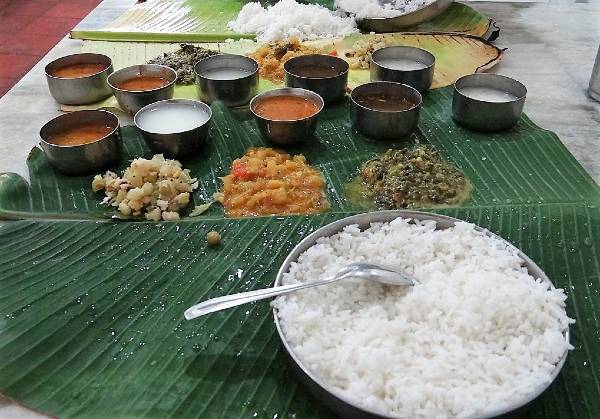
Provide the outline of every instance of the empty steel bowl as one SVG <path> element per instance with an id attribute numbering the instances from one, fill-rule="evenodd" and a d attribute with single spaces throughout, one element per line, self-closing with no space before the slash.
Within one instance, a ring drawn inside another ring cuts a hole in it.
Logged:
<path id="1" fill-rule="evenodd" d="M 41 128 L 40 133 L 41 140 L 40 144 L 51 165 L 61 172 L 71 175 L 91 173 L 109 164 L 119 161 L 122 148 L 122 140 L 118 117 L 112 113 L 104 110 L 84 110 L 61 115 L 48 122 Z M 111 127 L 112 131 L 107 135 L 93 142 L 77 145 L 58 145 L 51 141 L 52 136 L 86 124 L 104 124 L 104 126 Z"/>
<path id="2" fill-rule="evenodd" d="M 280 321 L 277 308 L 273 309 L 274 320 L 279 336 L 293 368 L 298 374 L 300 380 L 308 389 L 311 393 L 342 418 L 395 419 L 406 419 L 395 415 L 386 415 L 362 405 L 361 401 L 341 394 L 329 383 L 321 378 L 317 372 L 311 369 L 310 364 L 304 360 L 295 352 L 287 334 Z M 461 220 L 447 216 L 424 212 L 399 210 L 378 211 L 355 215 L 328 224 L 307 236 L 295 247 L 283 262 L 278 272 L 274 283 L 274 287 L 284 286 L 283 279 L 284 275 L 289 272 L 290 268 L 307 249 L 313 246 L 323 237 L 329 237 L 342 231 L 348 226 L 357 225 L 362 230 L 370 227 L 372 223 L 388 223 L 399 217 L 416 221 L 436 221 L 436 229 L 441 230 L 452 227 Z M 502 406 L 489 406 L 486 411 L 476 415 L 468 416 L 472 419 L 495 418 L 500 417 L 513 418 L 517 412 L 542 394 L 558 376 L 569 354 L 565 351 L 560 360 L 552 366 L 551 381 L 543 382 L 533 387 L 518 400 Z M 528 256 L 508 242 L 487 230 L 480 227 L 474 227 L 481 233 L 501 240 L 514 250 L 523 262 L 523 266 L 533 278 L 539 278 L 550 286 L 554 288 L 550 280 L 540 267 L 535 264 Z M 564 339 L 569 343 L 569 331 L 568 326 L 563 332 Z"/>
<path id="3" fill-rule="evenodd" d="M 108 82 L 121 108 L 130 115 L 134 115 L 142 108 L 147 105 L 158 101 L 172 98 L 174 93 L 174 85 L 178 74 L 171 68 L 166 66 L 155 64 L 145 64 L 143 65 L 135 65 L 118 70 L 109 76 Z M 117 87 L 122 83 L 140 76 L 160 77 L 167 80 L 167 84 L 158 88 L 146 90 L 125 90 Z"/>
<path id="4" fill-rule="evenodd" d="M 393 140 L 402 138 L 410 134 L 417 128 L 422 100 L 421 94 L 414 88 L 400 83 L 381 81 L 364 84 L 354 89 L 351 95 L 351 116 L 353 127 L 367 137 L 379 140 Z M 382 110 L 381 106 L 368 105 L 368 103 L 376 103 L 381 102 L 402 102 L 406 103 L 405 109 L 393 110 Z"/>
<path id="5" fill-rule="evenodd" d="M 274 143 L 283 145 L 297 143 L 307 140 L 314 133 L 317 123 L 317 117 L 324 106 L 324 101 L 318 94 L 308 90 L 299 88 L 282 88 L 268 91 L 254 97 L 250 103 L 250 109 L 256 118 L 260 130 L 263 136 L 268 140 Z M 270 119 L 263 116 L 256 112 L 257 105 L 263 100 L 273 97 L 280 96 L 291 96 L 289 95 L 305 98 L 313 102 L 317 105 L 317 111 L 313 114 L 305 118 L 293 120 L 286 120 Z"/>
<path id="6" fill-rule="evenodd" d="M 82 105 L 94 103 L 109 97 L 112 93 L 107 81 L 108 76 L 113 72 L 113 68 L 111 59 L 105 55 L 92 53 L 80 53 L 59 58 L 46 65 L 45 70 L 48 87 L 51 94 L 58 103 L 68 105 Z M 91 75 L 81 77 L 71 78 L 58 77 L 52 74 L 59 69 L 76 64 L 100 64 L 105 68 Z"/>
<path id="7" fill-rule="evenodd" d="M 315 54 L 295 57 L 289 60 L 284 64 L 285 78 L 285 85 L 288 87 L 295 87 L 302 88 L 313 91 L 321 96 L 326 104 L 341 100 L 345 95 L 347 86 L 349 67 L 348 63 L 344 60 L 340 58 L 328 55 Z"/>
<path id="8" fill-rule="evenodd" d="M 454 119 L 463 126 L 476 131 L 493 132 L 509 129 L 517 123 L 522 113 L 527 93 L 526 87 L 521 83 L 509 77 L 493 74 L 473 74 L 462 77 L 455 82 L 452 109 Z"/>
<path id="9" fill-rule="evenodd" d="M 194 67 L 196 82 L 199 98 L 203 101 L 209 104 L 217 100 L 222 101 L 226 106 L 231 107 L 246 105 L 257 93 L 259 79 L 258 64 L 253 59 L 241 55 L 225 54 L 219 54 L 202 59 L 197 62 Z"/>
<path id="10" fill-rule="evenodd" d="M 405 84 L 415 88 L 421 92 L 427 91 L 430 87 L 433 81 L 435 61 L 435 56 L 427 51 L 419 48 L 406 46 L 396 46 L 383 48 L 373 52 L 370 65 L 370 81 L 390 81 Z"/>
<path id="11" fill-rule="evenodd" d="M 207 140 L 209 127 L 212 116 L 211 108 L 203 102 L 186 99 L 171 99 L 157 102 L 146 106 L 136 113 L 134 120 L 135 125 L 142 133 L 144 139 L 150 148 L 156 153 L 161 153 L 173 158 L 181 158 L 190 157 L 198 153 Z M 175 132 L 167 128 L 167 123 L 164 124 L 165 129 L 160 129 L 161 133 L 156 130 L 149 127 L 144 124 L 144 117 L 157 112 L 168 107 L 175 109 L 182 106 L 185 106 L 199 113 L 202 119 L 207 118 L 204 122 L 198 124 L 187 129 Z"/>

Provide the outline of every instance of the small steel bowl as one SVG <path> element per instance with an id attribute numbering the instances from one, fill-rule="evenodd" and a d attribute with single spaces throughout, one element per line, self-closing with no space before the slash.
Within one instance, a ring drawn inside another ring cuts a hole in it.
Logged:
<path id="1" fill-rule="evenodd" d="M 324 106 L 324 101 L 317 93 L 304 89 L 286 87 L 265 92 L 258 95 L 253 98 L 250 103 L 250 109 L 256 118 L 259 129 L 264 137 L 271 142 L 282 145 L 298 143 L 307 140 L 314 133 L 317 123 L 318 115 L 322 110 Z M 317 112 L 305 118 L 296 120 L 273 120 L 265 118 L 256 112 L 256 106 L 263 100 L 267 98 L 279 96 L 288 96 L 290 95 L 305 98 L 313 101 L 318 107 Z"/>
<path id="2" fill-rule="evenodd" d="M 325 104 L 331 103 L 342 99 L 345 95 L 347 86 L 349 67 L 348 63 L 344 60 L 338 57 L 327 55 L 314 54 L 295 57 L 284 63 L 285 79 L 285 85 L 288 87 L 296 87 L 310 90 L 320 95 L 323 99 Z M 315 77 L 305 73 L 304 70 L 308 67 L 321 67 L 334 69 L 337 74 L 333 76 L 321 77 Z"/>
<path id="3" fill-rule="evenodd" d="M 461 77 L 455 82 L 452 109 L 454 119 L 460 124 L 472 130 L 486 132 L 494 132 L 509 129 L 517 123 L 522 113 L 527 93 L 526 87 L 521 83 L 509 77 L 493 74 L 474 74 Z M 515 99 L 502 102 L 496 102 L 476 99 L 463 94 L 460 90 L 471 87 L 482 88 L 489 88 L 513 95 Z"/>
<path id="4" fill-rule="evenodd" d="M 414 88 L 403 84 L 392 82 L 380 81 L 360 85 L 351 92 L 351 116 L 353 127 L 366 136 L 378 140 L 395 140 L 409 135 L 417 128 L 422 100 L 421 94 Z M 415 105 L 408 110 L 388 111 L 377 110 L 365 106 L 360 103 L 360 98 L 372 95 L 378 95 L 387 96 L 399 99 L 403 98 Z"/>
<path id="5" fill-rule="evenodd" d="M 87 53 L 81 53 L 65 56 L 57 59 L 51 62 L 45 67 L 45 71 L 48 87 L 52 96 L 58 103 L 68 105 L 82 105 L 94 103 L 102 100 L 110 96 L 112 92 L 107 82 L 107 78 L 113 71 L 112 60 L 108 57 L 101 54 Z M 98 63 L 104 65 L 104 69 L 94 74 L 87 76 L 75 78 L 64 78 L 53 76 L 53 72 L 65 66 L 76 64 L 96 64 Z"/>
<path id="6" fill-rule="evenodd" d="M 421 92 L 427 91 L 430 87 L 433 81 L 435 62 L 435 56 L 427 51 L 419 48 L 407 46 L 394 46 L 380 49 L 373 52 L 370 65 L 370 81 L 390 81 L 405 84 L 415 88 Z M 410 70 L 406 70 L 394 69 L 386 66 L 384 60 L 393 60 L 395 59 L 408 60 L 413 62 L 423 64 L 422 68 Z"/>
<path id="7" fill-rule="evenodd" d="M 362 230 L 369 228 L 372 223 L 386 223 L 400 217 L 417 221 L 433 220 L 437 222 L 436 229 L 447 229 L 462 221 L 451 217 L 425 212 L 401 210 L 371 212 L 352 216 L 338 220 L 322 227 L 301 240 L 283 262 L 278 272 L 273 287 L 283 286 L 283 276 L 290 270 L 290 266 L 297 261 L 300 255 L 317 243 L 318 239 L 331 236 L 342 231 L 346 227 L 350 225 L 357 225 Z M 339 416 L 345 418 L 378 419 L 404 419 L 397 416 L 385 416 L 379 413 L 361 406 L 358 401 L 340 394 L 329 384 L 318 377 L 294 352 L 290 343 L 282 328 L 278 315 L 278 310 L 274 307 L 273 312 L 275 325 L 291 365 L 298 375 L 300 380 L 313 395 Z M 521 411 L 546 390 L 559 374 L 569 353 L 565 352 L 561 358 L 554 366 L 550 382 L 540 384 L 528 394 L 524 395 L 521 400 L 510 405 L 493 408 L 479 415 L 469 417 L 469 419 L 479 419 L 497 417 L 510 413 L 507 417 L 514 417 L 514 413 Z M 554 288 L 551 281 L 539 266 L 520 250 L 507 241 L 483 228 L 475 226 L 477 230 L 487 235 L 501 240 L 514 250 L 523 261 L 523 265 L 532 277 L 539 278 Z M 564 339 L 569 342 L 569 328 L 563 331 Z"/>
<path id="8" fill-rule="evenodd" d="M 119 161 L 122 148 L 122 138 L 120 130 L 118 117 L 109 111 L 101 110 L 84 110 L 61 115 L 49 121 L 41 128 L 40 133 L 41 140 L 40 144 L 51 165 L 61 172 L 71 175 L 75 175 L 91 173 L 105 166 Z M 89 123 L 101 123 L 114 128 L 109 134 L 94 142 L 78 145 L 58 145 L 49 141 L 50 137 L 56 133 Z"/>
<path id="9" fill-rule="evenodd" d="M 162 153 L 168 157 L 177 158 L 183 158 L 197 154 L 206 142 L 208 134 L 212 113 L 211 108 L 203 102 L 187 99 L 169 99 L 150 104 L 138 111 L 134 117 L 134 123 L 141 132 L 144 139 L 150 148 L 156 153 Z M 208 118 L 206 122 L 192 129 L 186 131 L 171 133 L 158 133 L 147 130 L 140 122 L 140 117 L 145 113 L 152 112 L 162 107 L 177 105 L 183 104 L 205 114 Z"/>
<path id="10" fill-rule="evenodd" d="M 177 76 L 176 71 L 167 66 L 155 64 L 145 64 L 143 65 L 136 65 L 124 68 L 115 72 L 108 77 L 108 83 L 112 90 L 121 108 L 127 113 L 134 116 L 140 109 L 147 105 L 155 102 L 172 98 L 174 93 L 174 88 Z M 120 83 L 142 75 L 165 78 L 169 82 L 164 86 L 150 90 L 138 91 L 124 90 L 117 87 Z"/>
<path id="11" fill-rule="evenodd" d="M 412 12 L 395 17 L 387 18 L 365 18 L 358 20 L 357 24 L 359 29 L 365 32 L 374 32 L 378 33 L 391 32 L 398 32 L 415 26 L 421 23 L 429 21 L 443 13 L 453 2 L 453 0 L 436 0 Z"/>
<path id="12" fill-rule="evenodd" d="M 231 107 L 246 105 L 257 94 L 259 79 L 259 67 L 256 61 L 250 58 L 241 55 L 225 54 L 218 54 L 203 59 L 197 62 L 194 67 L 195 79 L 199 97 L 204 102 L 210 104 L 214 101 L 218 100 L 223 102 L 226 106 Z M 243 69 L 249 74 L 243 77 L 232 79 L 217 79 L 206 77 L 206 72 L 226 68 Z"/>

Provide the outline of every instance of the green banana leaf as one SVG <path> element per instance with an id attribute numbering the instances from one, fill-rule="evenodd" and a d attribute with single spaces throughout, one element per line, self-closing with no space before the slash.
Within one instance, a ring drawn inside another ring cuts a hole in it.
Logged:
<path id="1" fill-rule="evenodd" d="M 100 30 L 71 30 L 71 37 L 77 39 L 116 41 L 151 42 L 216 42 L 232 39 L 254 38 L 255 34 L 238 34 L 227 30 L 227 23 L 236 18 L 243 5 L 249 2 L 245 0 L 150 0 L 146 2 L 134 5 L 108 27 Z M 444 13 L 430 21 L 406 30 L 412 32 L 451 32 L 468 34 L 489 39 L 497 37 L 499 31 L 493 21 L 469 6 L 459 3 L 454 3 Z M 317 3 L 333 9 L 333 0 L 313 1 L 305 1 L 305 3 Z"/>
<path id="2" fill-rule="evenodd" d="M 288 363 L 275 329 L 268 302 L 252 304 L 187 322 L 181 312 L 198 300 L 272 285 L 279 263 L 302 237 L 321 226 L 347 214 L 333 213 L 318 216 L 188 221 L 177 223 L 119 223 L 76 221 L 13 221 L 0 228 L 0 315 L 0 392 L 30 407 L 63 418 L 165 418 L 333 418 L 332 414 L 300 384 Z M 597 205 L 567 204 L 536 204 L 438 210 L 445 214 L 472 221 L 507 238 L 527 252 L 568 295 L 567 312 L 578 321 L 571 328 L 571 343 L 575 346 L 555 384 L 531 405 L 528 418 L 597 418 L 600 414 L 598 375 L 600 368 L 599 316 L 600 212 Z M 219 230 L 223 238 L 220 248 L 207 248 L 204 236 L 211 229 Z"/>
<path id="3" fill-rule="evenodd" d="M 287 148 L 291 153 L 303 153 L 310 163 L 321 170 L 329 187 L 327 191 L 333 211 L 350 211 L 359 209 L 346 199 L 343 190 L 364 161 L 391 147 L 405 146 L 416 143 L 431 143 L 445 157 L 453 161 L 472 180 L 475 190 L 467 205 L 473 207 L 536 203 L 547 204 L 593 200 L 599 198 L 599 188 L 554 134 L 537 127 L 524 116 L 516 127 L 506 132 L 494 134 L 482 134 L 473 132 L 456 125 L 451 116 L 452 88 L 444 88 L 428 92 L 425 97 L 418 131 L 404 141 L 393 143 L 370 141 L 353 130 L 349 119 L 350 105 L 348 100 L 328 107 L 322 112 L 316 134 L 308 143 Z M 13 218 L 52 217 L 101 217 L 104 210 L 98 203 L 100 198 L 90 190 L 92 175 L 79 177 L 65 176 L 53 171 L 40 149 L 34 148 L 29 157 L 31 187 L 15 175 L 4 176 L 0 182 L 0 217 Z M 268 145 L 258 131 L 254 118 L 248 110 L 231 110 L 216 102 L 213 106 L 213 118 L 209 142 L 200 156 L 184 163 L 200 181 L 201 188 L 193 195 L 195 204 L 204 203 L 220 186 L 219 177 L 228 173 L 232 161 L 242 155 L 248 147 Z M 152 155 L 135 128 L 124 128 L 125 155 L 117 170 L 121 170 L 135 157 Z M 222 208 L 215 206 L 205 214 L 222 216 Z"/>
<path id="4" fill-rule="evenodd" d="M 388 148 L 428 142 L 467 173 L 476 188 L 471 200 L 463 207 L 433 210 L 487 227 L 524 250 L 568 294 L 567 311 L 578 322 L 571 327 L 571 343 L 575 346 L 559 378 L 532 406 L 526 417 L 565 418 L 594 418 L 600 416 L 600 324 L 600 189 L 553 133 L 539 128 L 524 116 L 513 130 L 498 134 L 482 135 L 457 126 L 450 117 L 451 87 L 426 93 L 418 132 L 405 141 L 393 143 L 371 142 L 351 129 L 347 101 L 324 110 L 315 136 L 306 144 L 289 148 L 291 153 L 302 153 L 323 172 L 333 210 L 322 215 L 226 219 L 217 204 L 201 216 L 174 223 L 119 222 L 107 220 L 99 197 L 90 191 L 91 176 L 65 177 L 53 171 L 41 151 L 34 149 L 29 157 L 30 183 L 15 174 L 0 174 L 0 218 L 28 219 L 0 224 L 0 393 L 36 410 L 61 417 L 107 418 L 164 417 L 231 418 L 328 418 L 334 416 L 300 384 L 289 365 L 273 325 L 269 305 L 264 301 L 188 322 L 182 316 L 184 309 L 202 299 L 270 286 L 281 262 L 297 242 L 320 226 L 362 210 L 346 200 L 343 189 L 363 161 Z M 230 110 L 216 102 L 209 143 L 201 155 L 184 163 L 202 182 L 193 199 L 195 204 L 206 201 L 220 186 L 218 177 L 228 172 L 231 161 L 251 146 L 265 145 L 248 112 Z M 132 157 L 152 155 L 134 128 L 124 128 L 125 157 L 116 170 L 121 170 Z M 213 228 L 222 234 L 222 246 L 209 249 L 204 235 Z"/>

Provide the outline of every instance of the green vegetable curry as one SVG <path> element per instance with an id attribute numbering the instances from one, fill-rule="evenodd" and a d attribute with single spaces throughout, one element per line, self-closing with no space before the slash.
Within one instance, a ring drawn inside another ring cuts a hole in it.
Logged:
<path id="1" fill-rule="evenodd" d="M 447 206 L 459 205 L 468 200 L 473 188 L 467 177 L 449 161 L 444 161 L 430 145 L 398 150 L 388 150 L 382 155 L 364 163 L 360 170 L 359 176 L 350 184 L 348 192 L 350 199 L 360 204 L 368 203 L 382 209 Z"/>

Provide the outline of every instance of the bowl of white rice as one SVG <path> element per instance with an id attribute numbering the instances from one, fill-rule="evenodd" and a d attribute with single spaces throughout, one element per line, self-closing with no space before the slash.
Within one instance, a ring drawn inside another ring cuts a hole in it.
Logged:
<path id="1" fill-rule="evenodd" d="M 453 0 L 389 0 L 385 1 L 379 0 L 336 0 L 336 5 L 339 9 L 344 10 L 353 15 L 357 21 L 358 28 L 364 31 L 372 31 L 380 33 L 402 31 L 433 19 L 442 14 L 453 2 Z"/>
<path id="2" fill-rule="evenodd" d="M 316 287 L 279 297 L 273 303 L 275 323 L 284 346 L 301 379 L 311 392 L 341 417 L 430 418 L 482 418 L 498 416 L 524 408 L 547 388 L 559 374 L 569 352 L 569 324 L 574 322 L 566 315 L 564 291 L 554 287 L 550 280 L 530 258 L 505 240 L 482 228 L 450 217 L 414 211 L 379 211 L 349 217 L 324 226 L 301 241 L 285 260 L 277 275 L 275 286 L 318 280 L 353 262 L 369 262 L 394 267 L 417 280 L 413 287 L 390 286 L 363 280 L 347 279 L 331 285 Z"/>

